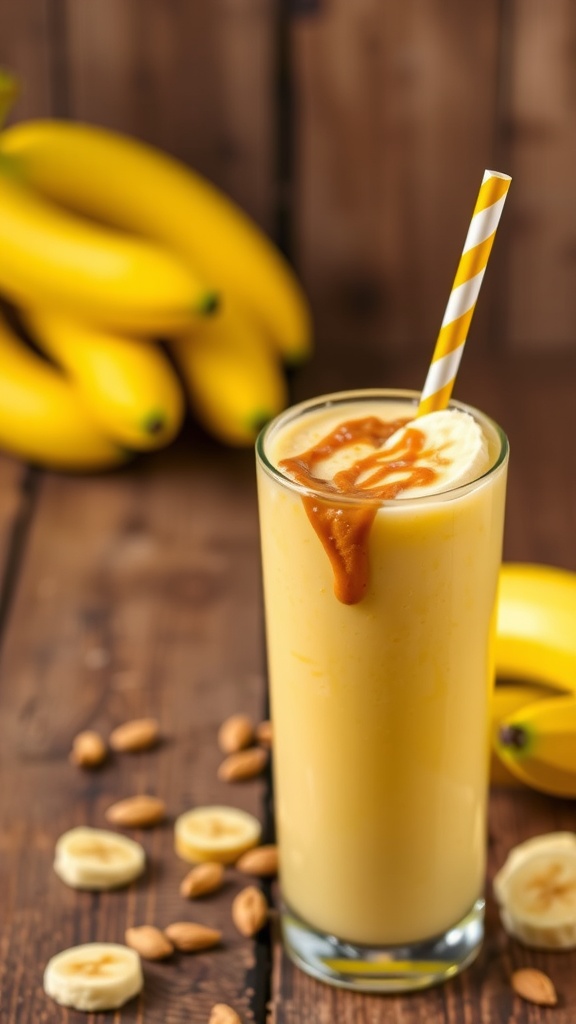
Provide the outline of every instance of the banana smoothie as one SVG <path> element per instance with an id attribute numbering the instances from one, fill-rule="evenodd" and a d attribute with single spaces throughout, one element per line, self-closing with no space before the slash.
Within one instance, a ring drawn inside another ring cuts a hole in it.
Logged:
<path id="1" fill-rule="evenodd" d="M 462 406 L 416 418 L 417 397 L 407 392 L 356 392 L 310 401 L 287 411 L 267 428 L 258 442 L 258 478 L 271 708 L 274 730 L 275 809 L 280 850 L 285 939 L 291 956 L 307 970 L 337 984 L 353 984 L 343 966 L 344 950 L 355 946 L 388 949 L 402 946 L 405 977 L 390 987 L 419 987 L 457 970 L 476 953 L 482 936 L 481 901 L 485 869 L 488 726 L 496 589 L 501 555 L 508 443 L 498 427 L 480 413 Z M 444 942 L 440 967 L 410 986 L 415 960 L 434 959 L 433 941 L 468 919 L 475 931 L 458 963 Z M 338 952 L 315 957 L 294 946 L 293 935 L 328 936 Z M 375 965 L 395 959 L 389 952 L 368 967 L 359 987 L 379 988 Z M 419 943 L 429 952 L 413 954 Z"/>

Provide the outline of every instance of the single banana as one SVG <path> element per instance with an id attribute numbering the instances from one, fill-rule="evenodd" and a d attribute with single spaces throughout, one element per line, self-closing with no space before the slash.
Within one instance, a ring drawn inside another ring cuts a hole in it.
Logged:
<path id="1" fill-rule="evenodd" d="M 494 893 L 499 906 L 502 923 L 507 932 L 528 946 L 543 949 L 567 949 L 576 947 L 576 835 L 571 832 L 558 832 L 536 836 L 514 847 L 494 879 Z"/>
<path id="2" fill-rule="evenodd" d="M 252 446 L 261 427 L 287 405 L 287 387 L 282 368 L 275 354 L 264 341 L 259 327 L 237 309 L 232 309 L 227 301 L 220 311 L 188 334 L 172 342 L 172 350 L 189 395 L 195 416 L 206 430 L 225 443 L 237 446 Z"/>
<path id="3" fill-rule="evenodd" d="M 66 949 L 52 957 L 45 968 L 43 982 L 46 993 L 61 1005 L 88 1012 L 106 1011 L 118 1008 L 140 993 L 144 982 L 140 958 L 134 950 L 119 944 L 102 942 L 84 944 Z"/>
<path id="4" fill-rule="evenodd" d="M 0 287 L 12 301 L 55 307 L 121 330 L 156 332 L 180 330 L 192 324 L 197 316 L 212 311 L 217 299 L 200 281 L 192 268 L 163 246 L 95 223 L 63 209 L 17 178 L 10 158 L 0 152 Z M 92 174 L 98 178 L 98 168 L 93 168 Z"/>
<path id="5" fill-rule="evenodd" d="M 214 805 L 197 807 L 182 814 L 175 821 L 174 833 L 176 853 L 185 860 L 194 863 L 208 861 L 224 863 L 234 863 L 242 854 L 259 843 L 261 835 L 261 826 L 257 819 L 249 813 L 234 807 Z"/>
<path id="6" fill-rule="evenodd" d="M 54 368 L 25 346 L 0 313 L 0 448 L 28 461 L 53 468 L 67 470 L 90 470 L 107 468 L 126 462 L 129 453 L 106 436 L 85 410 L 81 397 L 69 382 Z"/>
<path id="7" fill-rule="evenodd" d="M 533 788 L 549 794 L 564 797 L 576 797 L 576 695 L 570 694 L 539 700 L 512 713 L 500 722 L 495 739 L 495 750 L 499 757 L 512 774 Z"/>
<path id="8" fill-rule="evenodd" d="M 178 432 L 183 418 L 184 400 L 181 385 L 166 357 L 155 345 L 105 330 L 85 321 L 71 319 L 67 315 L 51 310 L 38 308 L 28 312 L 25 316 L 35 342 L 61 366 L 73 382 L 90 414 L 106 433 L 117 442 L 138 450 L 155 448 L 166 445 Z"/>
<path id="9" fill-rule="evenodd" d="M 496 672 L 499 677 L 541 683 L 576 694 L 576 573 L 550 566 L 524 563 L 504 563 L 500 575 L 497 626 L 495 650 Z"/>
<path id="10" fill-rule="evenodd" d="M 78 826 L 68 831 L 58 838 L 55 849 L 54 870 L 61 880 L 70 887 L 82 889 L 99 890 L 112 889 L 127 885 L 143 873 L 146 861 L 145 852 L 140 844 L 124 835 L 106 830 L 82 826 Z"/>
<path id="11" fill-rule="evenodd" d="M 103 128 L 72 122 L 50 120 L 25 122 L 9 128 L 3 135 L 2 150 L 16 162 L 21 178 L 49 198 L 67 208 L 165 245 L 205 280 L 216 284 L 252 316 L 286 360 L 295 364 L 308 356 L 311 348 L 311 324 L 309 306 L 294 272 L 269 239 L 237 205 L 201 176 L 174 159 L 141 142 Z"/>
<path id="12" fill-rule="evenodd" d="M 496 752 L 496 745 L 502 721 L 514 713 L 539 701 L 550 698 L 553 693 L 560 695 L 562 691 L 535 684 L 514 683 L 510 682 L 502 683 L 497 682 L 492 695 L 491 707 L 490 758 L 490 780 L 492 785 L 501 786 L 518 786 L 522 785 L 521 781 L 507 768 Z"/>

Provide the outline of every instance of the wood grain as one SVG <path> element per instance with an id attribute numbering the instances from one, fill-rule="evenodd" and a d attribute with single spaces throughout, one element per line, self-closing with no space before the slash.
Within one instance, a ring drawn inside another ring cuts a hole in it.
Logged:
<path id="1" fill-rule="evenodd" d="M 294 20 L 293 63 L 299 101 L 297 112 L 296 232 L 299 264 L 316 306 L 324 364 L 333 370 L 329 387 L 370 385 L 370 369 L 381 376 L 391 352 L 423 349 L 431 355 L 483 172 L 492 160 L 498 60 L 498 5 L 492 2 L 465 6 L 454 0 L 421 4 L 415 0 L 385 5 L 373 0 L 353 4 L 337 0 L 321 10 L 323 14 Z M 474 330 L 483 333 L 490 308 L 489 278 Z"/>
<path id="2" fill-rule="evenodd" d="M 229 803 L 263 815 L 263 780 L 232 786 L 217 781 L 217 728 L 223 718 L 237 710 L 262 718 L 264 695 L 262 670 L 257 530 L 252 459 L 244 454 L 208 449 L 202 453 L 150 459 L 133 470 L 98 478 L 77 479 L 47 475 L 41 482 L 37 510 L 4 643 L 0 692 L 0 775 L 4 792 L 0 806 L 0 894 L 3 910 L 0 926 L 0 1004 L 5 1022 L 80 1021 L 87 1018 L 55 1007 L 42 993 L 42 970 L 49 956 L 66 946 L 90 940 L 122 941 L 127 925 L 193 920 L 223 928 L 223 948 L 216 953 L 176 957 L 171 964 L 146 965 L 145 996 L 113 1019 L 196 1024 L 206 1021 L 213 1002 L 228 1001 L 244 1014 L 260 1009 L 266 994 L 264 973 L 256 980 L 256 946 L 236 933 L 230 918 L 230 898 L 246 882 L 233 874 L 220 894 L 192 904 L 178 896 L 179 882 L 189 868 L 172 851 L 172 821 L 179 812 L 198 804 Z M 78 823 L 105 826 L 104 811 L 115 799 L 140 792 L 161 796 L 167 801 L 171 821 L 149 832 L 132 833 L 146 848 L 150 863 L 145 877 L 126 890 L 99 895 L 67 889 L 51 868 L 56 836 Z M 81 729 L 94 726 L 106 737 L 117 723 L 146 714 L 160 720 L 163 740 L 157 751 L 112 756 L 100 771 L 82 771 L 67 762 L 72 738 Z"/>
<path id="3" fill-rule="evenodd" d="M 544 9 L 538 0 L 512 3 L 512 20 L 507 68 L 509 100 L 507 114 L 510 172 L 514 178 L 509 224 L 507 333 L 513 346 L 525 350 L 558 348 L 573 349 L 575 344 L 576 292 L 574 281 L 576 266 L 576 206 L 574 202 L 574 182 L 576 175 L 576 134 L 573 129 L 576 112 L 576 94 L 574 86 L 574 57 L 576 50 L 576 10 L 570 0 L 558 0 Z"/>
<path id="4" fill-rule="evenodd" d="M 10 597 L 6 592 L 7 576 L 12 572 L 17 573 L 18 569 L 17 561 L 14 557 L 17 553 L 15 549 L 19 546 L 19 535 L 25 528 L 31 511 L 34 474 L 19 461 L 5 456 L 0 456 L 0 593 L 3 592 L 3 602 L 6 612 Z M 13 560 L 13 569 L 8 565 Z M 2 623 L 0 614 L 0 629 Z"/>
<path id="5" fill-rule="evenodd" d="M 192 164 L 231 194 L 269 232 L 282 220 L 315 308 L 318 356 L 292 379 L 296 397 L 348 386 L 393 385 L 418 388 L 423 381 L 483 168 L 496 163 L 514 179 L 454 395 L 481 407 L 502 423 L 512 443 L 504 556 L 510 560 L 540 560 L 576 570 L 576 480 L 574 474 L 576 347 L 573 275 L 576 249 L 574 82 L 576 15 L 570 0 L 543 5 L 536 0 L 372 0 L 272 3 L 262 0 L 98 0 L 0 0 L 0 62 L 17 73 L 23 86 L 12 119 L 54 115 L 94 121 L 142 137 Z M 108 476 L 85 478 L 41 474 L 0 458 L 0 908 L 0 1016 L 3 1024 L 156 1024 L 203 1024 L 213 1001 L 226 1000 L 256 1024 L 502 1024 L 569 1023 L 576 1017 L 576 955 L 531 953 L 504 936 L 488 886 L 487 942 L 472 970 L 441 988 L 408 998 L 381 999 L 335 991 L 309 979 L 286 962 L 275 932 L 249 943 L 233 931 L 229 901 L 244 881 L 233 875 L 223 892 L 196 905 L 182 903 L 177 887 L 187 868 L 172 852 L 171 822 L 178 811 L 205 801 L 233 803 L 269 819 L 272 793 L 261 780 L 233 788 L 217 781 L 216 727 L 232 711 L 264 712 L 264 690 L 257 527 L 252 453 L 225 452 L 190 430 L 175 448 Z M 146 967 L 146 995 L 120 1013 L 88 1017 L 57 1008 L 42 993 L 42 967 L 52 953 L 68 944 L 100 938 L 121 939 L 126 925 L 194 918 L 224 929 L 222 950 Z M 98 896 L 68 890 L 51 868 L 55 837 L 75 823 L 103 824 L 105 807 L 116 799 L 143 790 L 167 797 L 171 818 L 166 825 L 140 836 L 150 856 L 147 877 L 126 891 Z M 537 832 L 574 827 L 574 804 L 517 789 L 493 791 L 490 812 L 490 878 L 512 845 Z M 110 728 L 142 713 L 159 717 L 164 739 L 157 751 L 112 757 L 99 773 L 84 773 L 67 763 L 72 736 L 83 727 Z M 508 979 L 513 968 L 530 964 L 549 972 L 561 996 L 558 1009 L 536 1011 L 512 996 Z"/>
<path id="6" fill-rule="evenodd" d="M 11 120 L 50 115 L 54 109 L 54 94 L 57 89 L 56 80 L 59 46 L 56 22 L 54 16 L 54 3 L 43 0 L 26 0 L 16 3 L 11 0 L 0 0 L 0 65 L 16 75 L 20 84 L 20 93 Z"/>
<path id="7" fill-rule="evenodd" d="M 496 164 L 515 179 L 472 327 L 472 335 L 495 347 L 574 349 L 576 212 L 571 193 L 576 167 L 573 72 L 576 18 L 571 0 L 557 0 L 545 8 L 536 0 L 477 0 L 464 6 L 456 0 L 409 0 L 274 4 L 261 0 L 214 0 L 209 4 L 179 0 L 100 0 L 99 4 L 61 0 L 0 0 L 0 61 L 18 74 L 23 88 L 12 119 L 52 115 L 93 120 L 147 140 L 184 159 L 225 189 L 271 234 L 282 220 L 315 307 L 320 353 L 332 367 L 328 388 L 365 383 L 382 375 L 393 351 L 432 350 L 483 168 Z M 346 354 L 351 336 L 363 359 L 337 361 L 334 353 Z M 279 11 L 292 27 L 278 47 Z M 281 168 L 278 160 L 289 146 L 292 156 Z"/>
<path id="8" fill-rule="evenodd" d="M 273 6 L 260 0 L 212 0 L 209 4 L 175 0 L 163 4 L 153 0 L 101 0 L 96 4 L 67 1 L 68 67 L 71 116 L 134 134 L 185 160 L 229 193 L 267 230 L 271 229 L 274 212 L 273 165 L 274 68 Z"/>
<path id="9" fill-rule="evenodd" d="M 237 710 L 262 715 L 264 693 L 257 527 L 252 453 L 226 452 L 190 431 L 173 451 L 149 457 L 130 469 L 102 477 L 70 478 L 48 474 L 37 477 L 33 517 L 18 497 L 23 471 L 17 462 L 2 461 L 4 522 L 14 538 L 13 524 L 27 517 L 20 539 L 17 574 L 3 640 L 0 680 L 0 776 L 4 782 L 0 812 L 0 1002 L 3 1024 L 78 1024 L 86 1018 L 54 1007 L 41 992 L 42 967 L 51 953 L 70 944 L 93 939 L 121 939 L 126 925 L 192 918 L 224 929 L 223 950 L 147 966 L 145 995 L 113 1020 L 202 1024 L 216 998 L 235 1004 L 245 1021 L 299 1024 L 336 1020 L 352 1024 L 429 1022 L 433 1024 L 535 1024 L 533 1010 L 512 996 L 508 979 L 514 967 L 534 965 L 550 973 L 562 998 L 552 1021 L 568 1024 L 576 1009 L 575 954 L 548 955 L 526 951 L 503 934 L 489 889 L 487 940 L 476 966 L 441 988 L 410 997 L 380 998 L 337 991 L 310 980 L 286 961 L 274 934 L 273 1006 L 266 1014 L 270 970 L 267 934 L 255 944 L 239 938 L 230 922 L 230 899 L 245 881 L 233 876 L 223 892 L 197 905 L 182 903 L 177 887 L 187 868 L 172 852 L 171 823 L 137 837 L 146 845 L 151 864 L 145 878 L 126 891 L 97 896 L 68 890 L 51 869 L 55 837 L 75 823 L 104 824 L 104 809 L 117 798 L 145 791 L 167 798 L 171 817 L 196 803 L 227 802 L 266 816 L 269 798 L 260 781 L 233 788 L 217 781 L 216 729 L 224 717 Z M 505 556 L 510 559 L 546 559 L 576 570 L 576 492 L 570 471 L 576 411 L 572 397 L 576 357 L 488 357 L 472 347 L 463 362 L 457 388 L 458 397 L 483 407 L 503 424 L 512 440 Z M 501 864 L 509 848 L 529 835 L 573 826 L 573 804 L 519 789 L 493 791 L 490 822 L 490 875 Z M 164 740 L 158 750 L 136 755 L 115 755 L 99 772 L 85 773 L 67 763 L 71 740 L 78 730 L 92 725 L 106 734 L 121 721 L 148 713 L 160 718 Z M 391 383 L 403 383 L 419 369 L 420 358 L 391 360 Z M 12 506 L 6 498 L 13 480 Z"/>

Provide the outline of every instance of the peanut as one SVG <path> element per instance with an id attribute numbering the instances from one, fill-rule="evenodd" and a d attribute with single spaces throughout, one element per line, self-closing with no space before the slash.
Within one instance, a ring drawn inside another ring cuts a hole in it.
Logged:
<path id="1" fill-rule="evenodd" d="M 104 761 L 107 755 L 107 749 L 104 741 L 98 732 L 91 730 L 87 730 L 81 732 L 74 738 L 70 755 L 70 761 L 74 764 L 83 767 L 97 767 Z"/>
<path id="2" fill-rule="evenodd" d="M 221 1003 L 213 1005 L 208 1024 L 242 1024 L 241 1019 L 237 1013 L 229 1006 L 226 1004 Z"/>
<path id="3" fill-rule="evenodd" d="M 149 749 L 157 744 L 159 737 L 159 725 L 156 719 L 148 717 L 130 720 L 116 727 L 109 736 L 110 745 L 116 752 L 135 752 Z"/>
<path id="4" fill-rule="evenodd" d="M 224 878 L 224 867 L 222 863 L 211 861 L 207 861 L 191 869 L 182 881 L 180 887 L 180 895 L 190 899 L 209 894 L 221 888 Z"/>
<path id="5" fill-rule="evenodd" d="M 234 753 L 250 746 L 254 741 L 254 726 L 250 717 L 244 714 L 238 713 L 227 718 L 221 725 L 218 732 L 218 745 L 223 752 L 229 754 Z"/>
<path id="6" fill-rule="evenodd" d="M 254 875 L 258 877 L 274 877 L 278 872 L 278 850 L 276 845 L 272 844 L 268 844 L 253 848 L 242 855 L 236 863 L 237 869 L 244 873 Z"/>
<path id="7" fill-rule="evenodd" d="M 106 820 L 111 823 L 122 827 L 137 828 L 149 828 L 163 821 L 166 816 L 166 807 L 164 801 L 153 796 L 143 794 L 121 800 L 109 806 L 105 813 Z"/>
<path id="8" fill-rule="evenodd" d="M 230 754 L 220 765 L 218 771 L 218 777 L 221 781 L 232 782 L 248 780 L 262 773 L 268 762 L 268 752 L 261 747 L 255 747 Z"/>
<path id="9" fill-rule="evenodd" d="M 149 925 L 128 928 L 125 933 L 125 940 L 126 944 L 137 951 L 142 958 L 150 960 L 157 960 L 164 959 L 172 954 L 174 950 L 174 946 L 160 929 Z"/>
<path id="10" fill-rule="evenodd" d="M 203 925 L 191 922 L 175 922 L 164 928 L 164 934 L 176 949 L 185 952 L 194 952 L 212 948 L 220 943 L 222 936 L 221 932 Z"/>
<path id="11" fill-rule="evenodd" d="M 254 886 L 248 886 L 239 892 L 232 902 L 232 919 L 238 931 L 246 937 L 252 937 L 264 926 L 268 917 L 268 905 L 264 896 L 260 890 Z"/>
<path id="12" fill-rule="evenodd" d="M 554 985 L 549 977 L 538 969 L 532 968 L 525 968 L 514 971 L 511 977 L 512 989 L 525 1000 L 539 1005 L 552 1006 L 557 1004 L 557 996 Z"/>

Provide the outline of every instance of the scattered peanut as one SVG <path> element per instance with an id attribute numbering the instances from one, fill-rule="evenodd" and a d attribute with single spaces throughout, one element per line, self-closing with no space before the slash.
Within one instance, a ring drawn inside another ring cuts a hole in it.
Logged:
<path id="1" fill-rule="evenodd" d="M 247 715 L 239 713 L 227 718 L 222 724 L 218 732 L 218 745 L 223 752 L 228 754 L 236 752 L 250 746 L 254 741 L 254 726 L 251 718 Z"/>
<path id="2" fill-rule="evenodd" d="M 218 771 L 218 777 L 221 781 L 232 782 L 248 780 L 262 773 L 268 763 L 268 753 L 264 748 L 255 747 L 230 754 L 220 765 Z"/>
<path id="3" fill-rule="evenodd" d="M 191 922 L 174 922 L 164 929 L 164 933 L 167 938 L 179 951 L 188 952 L 194 952 L 212 948 L 220 943 L 222 938 L 222 933 L 218 930 L 199 924 Z"/>
<path id="4" fill-rule="evenodd" d="M 148 717 L 128 721 L 116 727 L 109 736 L 110 745 L 116 752 L 135 752 L 149 749 L 157 744 L 159 737 L 159 725 L 156 719 Z"/>
<path id="5" fill-rule="evenodd" d="M 97 767 L 104 761 L 107 755 L 107 750 L 106 745 L 99 733 L 93 730 L 87 730 L 81 732 L 74 738 L 70 755 L 70 761 L 74 764 L 83 767 Z"/>
<path id="6" fill-rule="evenodd" d="M 115 825 L 132 828 L 149 828 L 163 821 L 166 816 L 166 807 L 164 801 L 153 796 L 143 794 L 121 800 L 109 806 L 105 813 L 106 820 Z"/>
<path id="7" fill-rule="evenodd" d="M 240 933 L 247 937 L 252 937 L 264 926 L 268 917 L 268 905 L 264 896 L 260 890 L 254 886 L 248 886 L 239 892 L 233 901 L 231 910 L 233 922 Z"/>
<path id="8" fill-rule="evenodd" d="M 256 728 L 256 741 L 262 746 L 269 748 L 272 746 L 273 733 L 272 728 L 272 724 L 270 720 L 261 721 Z"/>
<path id="9" fill-rule="evenodd" d="M 268 844 L 253 848 L 242 855 L 236 863 L 237 869 L 244 873 L 253 875 L 259 877 L 274 877 L 278 872 L 278 850 L 276 845 L 272 844 Z"/>
<path id="10" fill-rule="evenodd" d="M 125 933 L 125 941 L 127 945 L 136 950 L 141 957 L 148 960 L 157 960 L 164 959 L 172 954 L 174 950 L 173 944 L 159 928 L 149 925 L 144 925 L 128 928 Z"/>
<path id="11" fill-rule="evenodd" d="M 220 1003 L 214 1005 L 212 1008 L 208 1024 L 242 1024 L 241 1019 L 237 1013 L 227 1004 Z"/>
<path id="12" fill-rule="evenodd" d="M 221 888 L 224 878 L 224 867 L 222 863 L 211 861 L 199 864 L 190 870 L 180 884 L 180 895 L 190 899 L 209 894 Z"/>
<path id="13" fill-rule="evenodd" d="M 524 968 L 512 972 L 511 981 L 513 990 L 524 999 L 535 1004 L 547 1006 L 553 1006 L 557 1004 L 557 996 L 554 985 L 549 977 L 538 969 L 532 968 Z"/>

